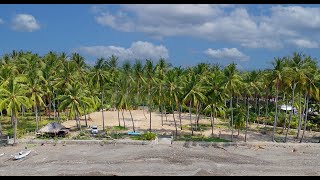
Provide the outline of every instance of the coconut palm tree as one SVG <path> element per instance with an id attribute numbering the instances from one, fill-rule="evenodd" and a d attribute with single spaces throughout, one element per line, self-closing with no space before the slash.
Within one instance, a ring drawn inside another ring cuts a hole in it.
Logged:
<path id="1" fill-rule="evenodd" d="M 83 105 L 92 106 L 94 103 L 92 99 L 93 98 L 88 97 L 86 92 L 79 83 L 72 83 L 70 87 L 66 90 L 66 94 L 64 95 L 59 95 L 58 98 L 61 102 L 59 108 L 57 109 L 62 110 L 64 110 L 69 107 L 70 111 L 69 117 L 76 117 L 76 123 L 77 127 L 80 131 L 81 127 L 80 119 L 80 115 L 83 110 Z"/>
<path id="2" fill-rule="evenodd" d="M 275 86 L 275 114 L 273 131 L 272 140 L 274 142 L 275 133 L 277 124 L 278 114 L 278 98 L 280 85 L 283 83 L 284 79 L 284 74 L 285 58 L 275 58 L 273 62 L 272 61 L 273 69 L 273 70 L 268 73 L 267 77 L 270 82 L 274 82 L 273 83 Z"/>
<path id="3" fill-rule="evenodd" d="M 104 107 L 103 100 L 104 102 L 105 85 L 108 81 L 109 75 L 108 71 L 106 71 L 105 59 L 103 58 L 98 58 L 91 72 L 90 73 L 90 81 L 92 86 L 99 89 L 101 97 L 100 97 L 102 113 L 103 126 L 103 130 L 105 130 L 104 111 Z"/>
<path id="4" fill-rule="evenodd" d="M 151 122 L 151 118 L 152 106 L 153 100 L 152 93 L 153 85 L 155 81 L 155 75 L 154 77 L 155 72 L 155 68 L 152 61 L 149 59 L 147 59 L 145 64 L 143 68 L 144 72 L 145 82 L 146 90 L 147 88 L 148 108 L 150 117 L 149 118 L 150 124 L 149 129 L 150 133 L 152 129 L 150 128 L 152 127 Z"/>
<path id="5" fill-rule="evenodd" d="M 319 70 L 317 73 L 317 70 L 316 61 L 312 61 L 310 57 L 307 58 L 307 59 L 309 66 L 308 70 L 306 74 L 307 79 L 306 83 L 304 87 L 305 95 L 305 106 L 304 115 L 305 113 L 304 120 L 304 128 L 301 139 L 300 140 L 300 144 L 303 140 L 306 129 L 308 116 L 309 110 L 308 104 L 309 106 L 309 100 L 312 96 L 317 100 L 319 101 L 320 81 L 320 75 Z"/>
<path id="6" fill-rule="evenodd" d="M 15 77 L 17 78 L 11 78 L 6 86 L 1 86 L 0 89 L 0 97 L 2 100 L 0 104 L 0 109 L 4 109 L 5 108 L 10 114 L 14 122 L 14 144 L 16 143 L 17 135 L 18 111 L 19 112 L 21 105 L 26 106 L 24 107 L 29 107 L 29 101 L 27 97 L 25 96 L 26 92 L 26 90 L 24 86 L 20 83 L 19 82 L 19 78 Z"/>
<path id="7" fill-rule="evenodd" d="M 234 126 L 233 119 L 234 121 L 233 112 L 233 98 L 234 96 L 239 94 L 239 90 L 238 90 L 240 86 L 242 78 L 241 77 L 237 71 L 236 68 L 236 64 L 234 63 L 230 63 L 224 70 L 224 78 L 225 76 L 224 82 L 224 86 L 225 92 L 229 95 L 230 99 L 230 110 L 231 114 L 230 116 L 231 132 L 232 130 L 231 137 L 231 141 L 233 141 L 233 124 Z"/>
<path id="8" fill-rule="evenodd" d="M 302 54 L 298 53 L 294 53 L 292 59 L 292 61 L 290 61 L 289 67 L 285 68 L 286 73 L 287 71 L 288 77 L 289 79 L 290 77 L 290 86 L 292 91 L 291 102 L 292 107 L 289 118 L 289 122 L 285 137 L 284 142 L 287 142 L 287 138 L 291 123 L 294 110 L 294 103 L 295 91 L 298 84 L 299 83 L 301 83 L 302 87 L 305 83 L 305 77 L 304 68 L 303 70 L 304 63 L 302 58 Z M 301 123 L 299 120 L 299 124 Z"/>

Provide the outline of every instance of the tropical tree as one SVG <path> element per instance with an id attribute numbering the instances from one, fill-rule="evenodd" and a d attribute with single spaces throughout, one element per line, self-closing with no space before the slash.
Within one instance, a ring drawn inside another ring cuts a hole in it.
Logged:
<path id="1" fill-rule="evenodd" d="M 98 58 L 90 74 L 90 81 L 92 86 L 99 89 L 101 97 L 100 96 L 101 106 L 102 115 L 103 125 L 103 130 L 105 130 L 104 110 L 104 103 L 103 105 L 104 98 L 105 88 L 104 90 L 105 85 L 108 81 L 109 73 L 106 71 L 105 60 L 104 58 Z"/>
<path id="2" fill-rule="evenodd" d="M 17 135 L 17 126 L 19 114 L 18 113 L 22 104 L 23 106 L 28 107 L 29 107 L 29 99 L 25 96 L 26 92 L 26 88 L 20 83 L 19 82 L 19 78 L 15 77 L 17 78 L 11 78 L 6 86 L 4 86 L 0 87 L 0 99 L 1 97 L 0 109 L 4 109 L 4 108 L 9 112 L 14 122 L 14 144 L 16 143 Z"/>
<path id="3" fill-rule="evenodd" d="M 234 121 L 233 112 L 233 98 L 234 96 L 239 94 L 239 90 L 238 90 L 240 86 L 242 78 L 241 77 L 237 71 L 235 63 L 230 63 L 224 70 L 224 78 L 225 76 L 224 83 L 224 88 L 225 92 L 229 95 L 230 99 L 230 107 L 229 105 L 231 115 L 230 116 L 231 132 L 232 130 L 231 137 L 231 141 L 233 141 L 233 126 L 234 124 L 233 119 Z"/>

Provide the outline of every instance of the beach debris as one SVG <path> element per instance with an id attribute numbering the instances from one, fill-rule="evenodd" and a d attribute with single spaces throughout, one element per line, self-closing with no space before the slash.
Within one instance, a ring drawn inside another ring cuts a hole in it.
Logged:
<path id="1" fill-rule="evenodd" d="M 4 155 L 6 153 L 0 153 L 0 157 Z"/>
<path id="2" fill-rule="evenodd" d="M 294 147 L 292 150 L 292 152 L 296 152 L 297 151 Z"/>
<path id="3" fill-rule="evenodd" d="M 264 149 L 266 149 L 260 145 L 257 145 L 255 148 L 255 150 Z"/>

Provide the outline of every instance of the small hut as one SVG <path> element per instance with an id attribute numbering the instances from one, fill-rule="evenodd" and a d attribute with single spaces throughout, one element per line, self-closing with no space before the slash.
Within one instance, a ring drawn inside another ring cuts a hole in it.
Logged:
<path id="1" fill-rule="evenodd" d="M 56 135 L 60 136 L 64 136 L 69 133 L 69 129 L 64 126 L 60 124 L 55 122 L 52 122 L 43 127 L 39 130 L 39 133 L 43 135 L 44 134 L 52 136 L 56 136 Z"/>

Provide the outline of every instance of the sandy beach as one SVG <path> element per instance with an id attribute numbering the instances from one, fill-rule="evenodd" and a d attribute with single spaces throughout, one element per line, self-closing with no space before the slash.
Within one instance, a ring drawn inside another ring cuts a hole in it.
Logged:
<path id="1" fill-rule="evenodd" d="M 162 127 L 161 113 L 155 112 L 151 112 L 152 122 L 152 131 L 158 134 L 171 134 L 175 129 L 173 118 L 173 114 L 167 114 L 167 119 L 163 114 L 163 125 Z M 148 130 L 150 124 L 149 117 L 149 113 L 146 109 L 144 110 L 133 110 L 131 111 L 135 126 L 135 130 L 144 132 Z M 223 122 L 220 118 L 215 118 L 215 125 L 213 133 L 215 137 L 220 137 L 225 139 L 230 140 L 231 131 L 228 126 L 228 120 Z M 181 122 L 184 130 L 180 130 L 179 114 L 175 111 L 175 118 L 178 126 L 178 130 L 179 134 L 192 134 L 189 128 L 190 122 L 190 113 L 181 113 Z M 247 140 L 250 142 L 270 142 L 271 138 L 270 134 L 262 134 L 256 131 L 248 131 Z M 105 122 L 105 126 L 108 127 L 118 126 L 119 124 L 117 111 L 104 111 Z M 102 112 L 94 112 L 86 116 L 92 120 L 88 121 L 88 126 L 97 125 L 99 130 L 102 130 Z M 305 141 L 308 142 L 319 142 L 318 137 L 320 137 L 320 133 L 316 132 L 311 132 L 307 131 Z M 132 122 L 131 117 L 129 111 L 125 111 L 123 112 L 125 124 L 128 129 L 128 131 L 132 131 Z M 244 135 L 245 131 L 241 129 L 239 137 L 237 135 L 237 130 L 234 130 L 234 141 L 244 142 Z M 76 128 L 76 120 L 68 120 L 63 123 L 63 125 L 69 128 Z M 208 127 L 207 130 L 199 131 L 193 133 L 200 135 L 211 136 L 211 127 Z M 199 123 L 204 124 L 211 125 L 210 117 L 201 116 Z M 288 142 L 297 142 L 293 135 L 288 135 Z M 122 112 L 120 110 L 119 114 L 121 126 L 123 126 Z M 84 116 L 81 116 L 81 125 L 85 125 Z M 250 128 L 254 130 L 257 126 L 257 124 L 251 124 Z M 195 116 L 196 115 L 192 114 L 192 121 L 194 126 L 195 120 Z M 259 127 L 263 127 L 262 123 Z"/>
<path id="2" fill-rule="evenodd" d="M 42 145 L 38 144 L 25 144 L 21 143 L 16 146 L 0 147 L 0 151 L 6 154 L 0 157 L 0 176 L 7 176 L 26 175 L 37 176 L 41 175 L 62 176 L 70 175 L 73 176 L 85 176 L 89 175 L 98 176 L 132 176 L 136 175 L 151 176 L 173 176 L 177 175 L 196 176 L 215 176 L 252 175 L 268 175 L 272 176 L 281 175 L 320 175 L 320 165 L 319 156 L 320 148 L 319 144 L 276 144 L 272 143 L 262 144 L 258 143 L 238 146 L 229 146 L 225 147 L 221 146 L 198 146 L 191 143 L 187 144 L 180 144 L 164 145 L 160 144 L 150 145 L 130 145 L 118 144 L 114 145 L 84 144 L 80 145 L 46 144 Z M 10 158 L 10 154 L 17 152 L 26 147 L 31 150 L 31 154 L 24 159 L 15 161 Z"/>

